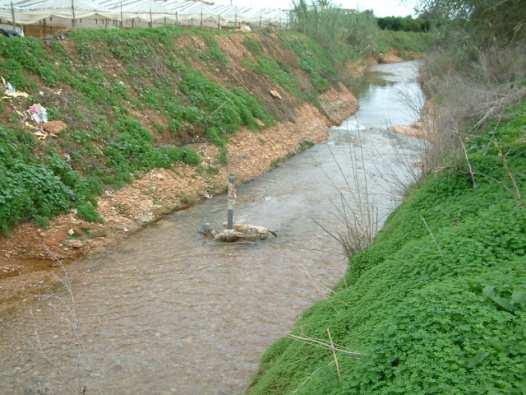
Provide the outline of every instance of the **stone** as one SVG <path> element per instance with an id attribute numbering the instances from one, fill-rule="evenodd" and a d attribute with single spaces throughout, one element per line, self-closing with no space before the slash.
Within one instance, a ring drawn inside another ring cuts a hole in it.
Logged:
<path id="1" fill-rule="evenodd" d="M 397 125 L 391 127 L 391 131 L 395 133 L 400 134 L 406 135 L 411 137 L 420 138 L 425 138 L 427 137 L 426 132 L 423 128 L 423 125 L 416 123 L 415 124 L 407 126 Z"/>
<path id="2" fill-rule="evenodd" d="M 148 210 L 140 215 L 137 219 L 141 224 L 147 224 L 153 222 L 155 219 L 154 213 Z"/>
<path id="3" fill-rule="evenodd" d="M 269 90 L 271 91 L 269 92 L 271 96 L 277 99 L 282 100 L 282 97 L 278 91 L 274 89 L 271 89 L 273 90 Z"/>

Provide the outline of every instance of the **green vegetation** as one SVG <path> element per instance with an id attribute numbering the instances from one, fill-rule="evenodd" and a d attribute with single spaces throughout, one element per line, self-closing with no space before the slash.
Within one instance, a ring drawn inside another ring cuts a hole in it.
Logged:
<path id="1" fill-rule="evenodd" d="M 506 0 L 502 1 L 488 0 L 421 0 L 422 13 L 427 19 L 432 18 L 433 23 L 441 29 L 446 35 L 459 27 L 464 31 L 469 33 L 473 42 L 481 42 L 487 45 L 495 44 L 497 42 L 501 45 L 508 45 L 514 42 L 523 41 L 526 37 L 526 8 L 523 0 Z"/>
<path id="2" fill-rule="evenodd" d="M 16 223 L 26 220 L 35 220 L 41 225 L 46 225 L 49 219 L 62 212 L 75 207 L 81 217 L 91 221 L 100 220 L 95 209 L 97 195 L 101 193 L 104 184 L 121 185 L 131 180 L 134 174 L 157 167 L 169 167 L 176 161 L 196 165 L 200 163 L 200 157 L 189 148 L 171 146 L 155 147 L 150 133 L 135 119 L 126 117 L 117 122 L 114 138 L 107 137 L 106 147 L 102 152 L 98 151 L 93 140 L 94 136 L 88 136 L 83 145 L 83 150 L 66 155 L 60 155 L 58 151 L 61 147 L 52 144 L 43 152 L 38 152 L 38 144 L 30 133 L 22 130 L 0 127 L 0 231 L 5 232 Z M 71 147 L 75 145 L 72 140 L 66 139 L 63 147 Z M 88 132 L 77 132 L 72 138 L 84 135 Z M 77 170 L 73 169 L 72 164 L 78 164 Z M 86 167 L 81 167 L 82 162 Z"/>
<path id="3" fill-rule="evenodd" d="M 422 18 L 414 18 L 411 16 L 402 17 L 388 16 L 390 17 L 377 18 L 377 22 L 379 27 L 384 30 L 400 31 L 413 32 L 427 32 L 431 29 L 431 24 L 430 20 Z"/>
<path id="4" fill-rule="evenodd" d="M 471 138 L 467 145 L 467 153 L 474 176 L 474 182 L 466 163 L 433 174 L 411 190 L 402 206 L 394 212 L 370 248 L 352 257 L 348 273 L 333 294 L 307 311 L 295 326 L 293 334 L 308 339 L 318 339 L 330 345 L 327 329 L 338 349 L 362 353 L 358 358 L 337 350 L 338 368 L 330 348 L 287 337 L 278 341 L 264 354 L 261 369 L 248 393 L 257 394 L 461 393 L 522 393 L 526 387 L 526 158 L 526 101 L 506 114 L 506 120 L 487 125 L 485 132 Z"/>
<path id="5" fill-rule="evenodd" d="M 242 61 L 246 69 L 241 76 L 219 44 L 228 34 L 213 30 L 172 28 L 140 29 L 78 30 L 69 34 L 67 40 L 43 41 L 31 38 L 0 38 L 0 75 L 17 88 L 30 94 L 30 98 L 0 102 L 1 157 L 0 230 L 5 232 L 19 222 L 33 220 L 44 226 L 52 217 L 74 208 L 85 219 L 97 222 L 96 201 L 104 189 L 121 187 L 151 169 L 183 163 L 198 167 L 201 158 L 187 144 L 206 140 L 220 147 L 219 165 L 228 163 L 226 147 L 229 137 L 243 127 L 256 131 L 290 115 L 267 94 L 274 85 L 295 96 L 294 104 L 288 97 L 282 106 L 292 106 L 307 100 L 316 105 L 318 96 L 340 79 L 338 71 L 345 61 L 364 53 L 396 47 L 408 51 L 422 44 L 419 37 L 381 35 L 370 14 L 344 15 L 328 5 L 319 10 L 305 9 L 304 20 L 299 17 L 295 26 L 307 34 L 292 31 L 273 34 L 246 35 L 244 44 L 252 55 Z M 67 124 L 67 129 L 42 141 L 37 139 L 22 113 L 33 103 L 40 103 L 47 108 L 51 120 L 61 120 Z M 318 13 L 319 28 L 315 33 L 311 28 L 313 11 Z M 254 73 L 265 76 L 272 84 L 254 78 Z M 331 39 L 335 28 L 337 40 Z M 300 79 L 303 73 L 309 81 Z"/>
<path id="6" fill-rule="evenodd" d="M 291 49 L 297 56 L 300 62 L 300 68 L 309 75 L 311 82 L 318 93 L 324 93 L 333 83 L 339 79 L 335 64 L 331 62 L 331 58 L 327 49 L 322 47 L 312 39 L 302 34 L 287 33 L 280 36 L 280 37 L 286 48 Z"/>
<path id="7" fill-rule="evenodd" d="M 298 81 L 296 77 L 293 73 L 289 65 L 279 61 L 269 55 L 265 54 L 260 42 L 251 38 L 247 38 L 242 42 L 255 58 L 255 63 L 246 62 L 246 64 L 253 70 L 258 73 L 269 77 L 274 83 L 298 97 L 302 96 Z"/>
<path id="8" fill-rule="evenodd" d="M 220 48 L 217 42 L 213 36 L 207 35 L 205 38 L 207 46 L 207 50 L 203 52 L 199 55 L 201 59 L 206 62 L 213 61 L 220 65 L 226 65 L 230 62 L 227 57 Z"/>
<path id="9" fill-rule="evenodd" d="M 425 33 L 418 33 L 406 32 L 406 36 L 390 30 L 382 31 L 379 26 L 377 20 L 371 11 L 359 12 L 342 9 L 327 0 L 321 1 L 312 1 L 310 5 L 304 0 L 299 0 L 294 4 L 293 17 L 293 28 L 298 31 L 312 38 L 327 50 L 327 54 L 334 64 L 341 64 L 349 60 L 356 59 L 365 55 L 388 51 L 390 49 L 417 52 L 427 49 L 430 42 L 426 37 Z M 413 38 L 410 34 L 417 34 Z"/>
<path id="10" fill-rule="evenodd" d="M 291 93 L 301 100 L 307 100 L 316 105 L 318 95 L 324 93 L 340 79 L 337 69 L 339 65 L 334 58 L 330 56 L 328 49 L 324 47 L 317 41 L 301 33 L 290 31 L 279 33 L 279 41 L 283 48 L 292 51 L 297 57 L 299 67 L 308 77 L 313 89 L 305 88 L 301 83 L 291 64 L 272 56 L 273 48 L 265 51 L 264 45 L 275 45 L 275 40 L 263 37 L 263 40 L 258 40 L 252 37 L 245 37 L 243 44 L 250 52 L 254 60 L 250 59 L 245 59 L 245 65 L 255 72 L 267 77 L 284 90 Z"/>
<path id="11" fill-rule="evenodd" d="M 210 140 L 220 146 L 226 144 L 225 135 L 234 133 L 243 125 L 255 130 L 259 128 L 258 120 L 265 125 L 269 125 L 273 121 L 255 98 L 242 89 L 228 90 L 216 83 L 209 80 L 200 73 L 193 71 L 185 71 L 179 87 L 197 111 L 194 115 L 194 123 L 200 122 L 206 129 Z"/>
<path id="12" fill-rule="evenodd" d="M 206 69 L 228 66 L 228 60 L 215 39 L 219 33 L 205 30 L 169 29 L 106 30 L 80 30 L 70 34 L 69 42 L 53 41 L 49 44 L 33 38 L 13 39 L 0 38 L 0 74 L 19 89 L 30 93 L 31 98 L 2 103 L 0 120 L 0 184 L 0 231 L 5 232 L 21 221 L 33 220 L 43 225 L 58 214 L 76 207 L 80 216 L 91 221 L 101 220 L 96 211 L 96 199 L 105 188 L 122 186 L 132 181 L 135 176 L 154 168 L 169 167 L 178 162 L 197 166 L 202 161 L 196 153 L 184 143 L 203 137 L 220 146 L 223 153 L 220 161 L 227 162 L 225 147 L 228 137 L 244 126 L 254 130 L 270 125 L 273 119 L 258 99 L 241 87 L 214 82 L 193 66 L 197 61 Z M 43 142 L 37 140 L 30 129 L 24 128 L 23 119 L 16 111 L 23 111 L 36 101 L 48 108 L 51 119 L 65 121 L 69 128 L 56 137 L 50 136 Z M 206 47 L 197 52 L 193 46 L 178 45 L 176 41 L 183 38 L 202 40 Z M 149 114 L 155 114 L 156 123 L 149 120 Z"/>
<path id="13" fill-rule="evenodd" d="M 399 31 L 382 31 L 378 33 L 377 44 L 377 52 L 385 53 L 394 48 L 402 58 L 415 53 L 424 53 L 431 48 L 433 41 L 433 36 L 428 33 L 422 33 Z"/>

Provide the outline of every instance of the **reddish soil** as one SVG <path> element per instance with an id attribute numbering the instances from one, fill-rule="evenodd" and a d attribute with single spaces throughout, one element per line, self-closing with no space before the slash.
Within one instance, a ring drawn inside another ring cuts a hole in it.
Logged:
<path id="1" fill-rule="evenodd" d="M 391 130 L 396 133 L 418 138 L 427 138 L 428 134 L 424 126 L 423 122 L 417 122 L 413 124 L 408 126 L 395 125 L 391 127 Z"/>

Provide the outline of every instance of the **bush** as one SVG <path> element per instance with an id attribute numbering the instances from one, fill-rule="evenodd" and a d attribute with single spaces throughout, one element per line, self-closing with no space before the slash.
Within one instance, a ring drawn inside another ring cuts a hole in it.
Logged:
<path id="1" fill-rule="evenodd" d="M 507 46 L 482 48 L 472 43 L 463 33 L 458 40 L 452 40 L 448 46 L 436 48 L 426 56 L 423 71 L 424 88 L 428 96 L 433 98 L 433 104 L 427 107 L 426 128 L 433 143 L 425 158 L 425 166 L 428 171 L 449 166 L 457 166 L 467 160 L 462 141 L 474 134 L 478 134 L 483 126 L 495 119 L 501 119 L 506 108 L 519 102 L 526 96 L 526 64 L 525 49 L 523 44 Z"/>
<path id="2" fill-rule="evenodd" d="M 315 40 L 327 51 L 326 55 L 336 65 L 340 65 L 348 61 L 370 54 L 387 51 L 392 48 L 396 50 L 420 52 L 427 50 L 430 42 L 430 36 L 424 33 L 384 31 L 380 30 L 377 20 L 371 11 L 360 12 L 346 10 L 334 5 L 332 1 L 314 1 L 310 4 L 304 0 L 295 1 L 292 13 L 294 29 L 305 34 Z M 387 33 L 406 33 L 397 35 Z"/>
<path id="3" fill-rule="evenodd" d="M 12 226 L 21 221 L 39 219 L 41 224 L 45 224 L 48 219 L 72 207 L 74 200 L 74 194 L 72 190 L 62 183 L 58 177 L 47 167 L 41 165 L 16 162 L 8 167 L 0 166 L 0 231 L 5 232 Z"/>
<path id="4" fill-rule="evenodd" d="M 292 13 L 294 29 L 307 35 L 320 43 L 323 47 L 328 49 L 330 55 L 334 62 L 339 63 L 348 59 L 372 52 L 375 46 L 376 36 L 379 29 L 372 12 L 350 12 L 333 5 L 331 1 L 315 2 L 309 4 L 304 0 L 300 0 L 294 3 L 294 8 Z"/>
<path id="5" fill-rule="evenodd" d="M 471 42 L 485 46 L 497 43 L 503 45 L 508 45 L 521 42 L 526 38 L 526 8 L 523 0 L 508 0 L 504 1 L 484 0 L 420 0 L 421 8 L 425 14 L 434 18 L 433 22 L 441 28 L 445 34 L 449 30 L 460 29 L 469 33 Z"/>
<path id="6" fill-rule="evenodd" d="M 377 18 L 378 26 L 383 30 L 401 31 L 412 32 L 427 32 L 431 29 L 431 24 L 429 20 L 422 18 L 414 18 L 410 16 L 405 17 L 401 17 L 389 16 L 390 17 Z"/>

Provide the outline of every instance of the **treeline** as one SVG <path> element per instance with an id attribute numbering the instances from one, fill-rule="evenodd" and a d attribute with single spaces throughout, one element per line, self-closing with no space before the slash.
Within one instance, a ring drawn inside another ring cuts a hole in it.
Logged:
<path id="1" fill-rule="evenodd" d="M 377 18 L 377 22 L 379 27 L 383 30 L 399 31 L 416 32 L 429 32 L 431 28 L 431 20 L 419 17 L 414 19 L 412 16 L 400 17 L 390 16 L 388 17 Z"/>

